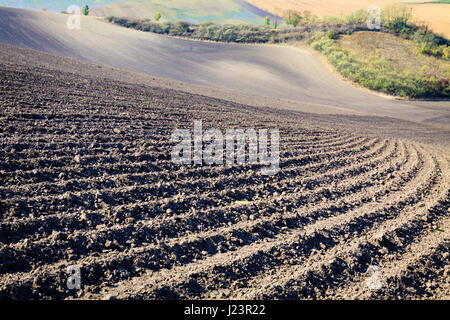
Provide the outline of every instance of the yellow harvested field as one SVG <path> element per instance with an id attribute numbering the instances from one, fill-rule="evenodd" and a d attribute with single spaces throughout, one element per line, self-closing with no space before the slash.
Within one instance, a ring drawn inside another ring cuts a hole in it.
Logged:
<path id="1" fill-rule="evenodd" d="M 303 11 L 307 10 L 318 16 L 338 16 L 351 13 L 356 10 L 367 7 L 371 5 L 376 5 L 382 7 L 392 3 L 392 0 L 314 0 L 248 0 L 246 1 L 260 8 L 273 13 L 280 14 L 285 10 L 290 9 Z"/>
<path id="2" fill-rule="evenodd" d="M 419 53 L 413 42 L 396 36 L 391 34 L 379 32 L 362 31 L 356 32 L 351 35 L 343 35 L 337 42 L 341 47 L 354 53 L 359 57 L 363 57 L 367 58 L 374 57 L 378 58 L 383 57 L 397 72 L 401 73 L 407 71 L 413 71 L 422 70 L 419 72 L 433 74 L 440 78 L 448 78 L 450 75 L 450 61 L 446 61 L 430 56 Z"/>
<path id="3" fill-rule="evenodd" d="M 290 9 L 303 11 L 307 10 L 320 17 L 329 16 L 340 16 L 345 15 L 362 8 L 366 8 L 371 5 L 375 5 L 382 8 L 390 4 L 404 1 L 382 0 L 247 0 L 247 2 L 272 13 L 280 15 L 285 10 Z M 416 5 L 412 5 L 414 17 L 419 21 L 425 22 L 429 24 L 435 32 L 443 34 L 447 37 L 450 37 L 450 4 L 427 4 L 421 3 Z"/>
<path id="4" fill-rule="evenodd" d="M 419 5 L 413 5 L 413 11 L 414 15 L 417 20 L 427 22 L 435 32 L 440 33 L 450 39 L 450 4 L 421 4 Z"/>

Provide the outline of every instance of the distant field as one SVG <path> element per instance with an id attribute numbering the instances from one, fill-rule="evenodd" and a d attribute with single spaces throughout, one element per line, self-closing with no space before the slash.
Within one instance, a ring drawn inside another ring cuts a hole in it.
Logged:
<path id="1" fill-rule="evenodd" d="M 376 5 L 383 7 L 396 1 L 394 0 L 313 0 L 315 1 L 307 0 L 247 0 L 247 2 L 270 12 L 277 14 L 282 14 L 284 10 L 291 9 L 304 11 L 307 10 L 316 15 L 321 16 L 339 16 L 344 14 L 348 14 L 358 9 L 366 7 L 370 5 Z"/>
<path id="2" fill-rule="evenodd" d="M 428 22 L 432 28 L 435 32 L 440 33 L 450 39 L 450 4 L 447 0 L 447 4 L 444 4 L 444 1 L 441 0 L 442 4 L 421 4 L 413 5 L 413 12 L 417 20 Z"/>
<path id="3" fill-rule="evenodd" d="M 111 15 L 118 16 L 124 16 L 134 18 L 152 18 L 156 12 L 160 12 L 162 16 L 161 21 L 186 21 L 194 23 L 199 23 L 207 21 L 213 21 L 217 23 L 249 23 L 257 25 L 263 24 L 264 17 L 271 14 L 259 9 L 253 7 L 244 1 L 222 0 L 138 0 L 131 1 L 117 0 L 59 0 L 55 1 L 47 0 L 0 0 L 0 6 L 5 6 L 32 9 L 45 9 L 51 11 L 60 11 L 65 10 L 71 5 L 75 5 L 82 6 L 86 4 L 90 5 L 90 15 L 102 16 L 102 17 Z"/>
<path id="4" fill-rule="evenodd" d="M 213 1 L 209 0 L 143 0 L 139 1 L 129 1 L 96 7 L 91 10 L 92 15 L 103 16 L 123 16 L 137 18 L 153 18 L 155 12 L 160 12 L 162 16 L 161 21 L 186 21 L 194 23 L 199 23 L 207 21 L 213 21 L 219 23 L 249 23 L 259 25 L 263 23 L 263 17 L 259 16 L 233 0 L 217 0 Z"/>
<path id="5" fill-rule="evenodd" d="M 402 2 L 404 1 L 386 0 L 341 0 L 339 1 L 333 0 L 246 0 L 251 4 L 274 14 L 280 15 L 284 10 L 289 9 L 300 10 L 302 11 L 307 10 L 320 17 L 327 16 L 338 16 L 348 14 L 356 10 L 367 7 L 370 5 L 376 5 L 382 8 L 394 2 Z M 418 4 L 412 5 L 414 15 L 417 20 L 427 22 L 435 32 L 443 34 L 448 38 L 450 37 L 450 4 L 450 0 L 440 0 L 433 3 L 426 3 L 415 1 Z"/>
<path id="6" fill-rule="evenodd" d="M 124 1 L 122 0 L 0 0 L 0 6 L 5 6 L 21 8 L 34 9 L 45 9 L 51 11 L 58 11 L 65 10 L 71 5 L 75 5 L 82 6 L 87 4 L 91 7 L 95 6 L 116 3 Z"/>

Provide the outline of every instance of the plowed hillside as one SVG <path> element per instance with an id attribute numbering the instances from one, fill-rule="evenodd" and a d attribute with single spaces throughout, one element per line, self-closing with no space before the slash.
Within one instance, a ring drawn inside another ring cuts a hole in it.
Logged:
<path id="1" fill-rule="evenodd" d="M 126 298 L 448 298 L 450 293 L 449 274 L 449 172 L 448 131 L 385 117 L 341 115 L 317 115 L 265 107 L 254 107 L 183 90 L 174 90 L 150 81 L 139 84 L 122 72 L 10 46 L 0 45 L 0 298 L 97 298 L 109 295 Z M 204 128 L 280 128 L 280 172 L 274 176 L 260 176 L 258 166 L 180 166 L 172 163 L 170 157 L 170 134 L 176 127 L 192 128 L 194 119 L 203 119 Z M 68 265 L 79 265 L 82 273 L 82 291 L 70 291 L 66 287 Z M 381 290 L 367 289 L 365 270 L 376 264 L 381 270 Z M 406 132 L 410 140 L 398 138 Z M 429 143 L 420 142 L 426 136 Z"/>
<path id="2" fill-rule="evenodd" d="M 450 128 L 450 104 L 446 101 L 400 101 L 377 96 L 338 79 L 315 55 L 304 48 L 292 48 L 285 46 L 238 45 L 176 39 L 155 34 L 128 29 L 89 17 L 82 17 L 80 30 L 68 30 L 67 25 L 68 15 L 55 13 L 0 7 L 0 43 L 23 47 L 84 61 L 154 76 L 215 88 L 236 90 L 241 92 L 233 97 L 241 96 L 243 92 L 259 96 L 262 101 L 268 97 L 299 101 L 301 109 L 315 112 L 319 109 L 344 110 L 351 113 L 357 112 L 367 114 L 393 117 L 411 121 L 424 122 Z"/>

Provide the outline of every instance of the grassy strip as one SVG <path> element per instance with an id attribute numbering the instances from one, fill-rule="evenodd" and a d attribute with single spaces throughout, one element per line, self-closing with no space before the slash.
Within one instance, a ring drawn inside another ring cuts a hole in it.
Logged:
<path id="1" fill-rule="evenodd" d="M 234 25 L 229 24 L 220 25 L 209 22 L 198 24 L 193 24 L 181 21 L 175 22 L 155 23 L 148 19 L 131 19 L 111 16 L 105 19 L 109 22 L 142 31 L 175 36 L 179 36 L 202 40 L 243 43 L 280 43 L 308 39 L 319 32 L 327 32 L 334 37 L 343 34 L 351 34 L 357 31 L 368 30 L 366 23 L 368 16 L 367 11 L 359 10 L 342 18 L 328 17 L 322 19 L 304 18 L 297 13 L 296 27 L 279 29 L 268 26 L 256 26 L 248 24 Z M 382 13 L 382 32 L 390 33 L 415 42 L 417 49 L 420 53 L 432 56 L 446 60 L 450 60 L 450 42 L 443 37 L 435 34 L 425 25 L 417 25 L 410 22 L 411 12 L 405 7 L 392 6 L 385 9 Z"/>
<path id="2" fill-rule="evenodd" d="M 201 40 L 207 40 L 223 42 L 248 43 L 282 43 L 294 40 L 299 40 L 306 39 L 318 32 L 328 30 L 332 28 L 336 34 L 350 34 L 355 31 L 368 29 L 365 26 L 353 23 L 344 23 L 334 22 L 307 24 L 294 28 L 275 29 L 269 26 L 258 26 L 247 24 L 233 25 L 229 24 L 221 25 L 215 24 L 211 22 L 207 22 L 200 24 L 193 24 L 181 21 L 175 22 L 156 23 L 149 20 L 123 18 L 121 17 L 106 17 L 107 21 L 127 28 L 131 28 L 142 31 L 174 36 L 178 36 Z"/>
<path id="3" fill-rule="evenodd" d="M 450 90 L 449 79 L 439 79 L 434 76 L 428 75 L 424 75 L 407 71 L 400 73 L 389 62 L 382 58 L 378 57 L 371 57 L 364 59 L 357 57 L 350 52 L 342 49 L 330 36 L 323 32 L 319 32 L 311 38 L 308 42 L 313 48 L 323 53 L 338 72 L 348 79 L 370 89 L 393 95 L 404 97 L 420 98 L 441 97 L 450 97 Z"/>

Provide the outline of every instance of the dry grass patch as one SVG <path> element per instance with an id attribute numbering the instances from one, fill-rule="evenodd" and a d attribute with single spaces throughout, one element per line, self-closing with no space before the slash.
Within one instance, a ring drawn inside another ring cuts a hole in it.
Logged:
<path id="1" fill-rule="evenodd" d="M 429 24 L 434 32 L 441 34 L 450 39 L 450 4 L 419 4 L 412 6 L 413 10 L 413 15 L 416 20 L 425 22 Z"/>
<path id="2" fill-rule="evenodd" d="M 390 46 L 385 44 L 382 38 L 377 42 L 365 45 L 365 40 L 355 40 L 355 35 L 348 37 L 347 47 L 342 46 L 343 41 L 345 45 L 345 38 L 339 42 L 327 33 L 319 32 L 307 41 L 313 48 L 323 53 L 334 68 L 346 78 L 367 88 L 396 96 L 415 98 L 441 98 L 450 96 L 450 89 L 448 76 L 440 77 L 434 74 L 427 73 L 427 64 L 420 67 L 423 59 L 429 58 L 424 56 L 418 59 L 412 48 L 407 45 L 401 49 L 401 56 L 393 46 L 396 41 L 400 43 L 405 40 L 393 36 Z M 396 64 L 400 59 L 412 60 L 411 65 Z M 377 37 L 379 33 L 361 35 L 362 39 L 368 36 Z M 446 75 L 449 70 L 444 65 L 443 69 Z M 416 69 L 403 69 L 414 65 Z M 410 42 L 413 47 L 415 42 Z M 387 46 L 386 52 L 382 51 Z M 442 60 L 442 64 L 447 63 Z"/>
<path id="3" fill-rule="evenodd" d="M 385 33 L 377 32 L 361 31 L 348 36 L 344 35 L 336 42 L 344 49 L 350 51 L 359 57 L 376 58 L 383 58 L 395 68 L 400 73 L 409 71 L 414 72 L 420 71 L 424 74 L 433 74 L 440 78 L 448 78 L 450 75 L 450 62 L 430 56 L 424 55 L 419 53 L 416 46 L 412 41 L 403 39 L 394 35 Z"/>

